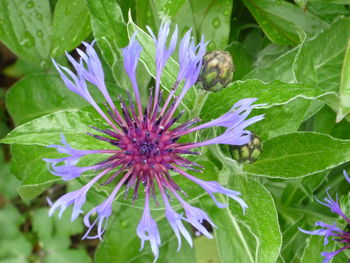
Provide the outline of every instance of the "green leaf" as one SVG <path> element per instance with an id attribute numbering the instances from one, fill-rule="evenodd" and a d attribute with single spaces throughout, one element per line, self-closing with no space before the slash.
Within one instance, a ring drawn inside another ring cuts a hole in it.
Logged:
<path id="1" fill-rule="evenodd" d="M 293 63 L 298 51 L 298 47 L 297 47 L 285 53 L 278 57 L 269 65 L 264 66 L 259 68 L 256 68 L 242 78 L 246 80 L 251 79 L 258 79 L 262 81 L 268 82 L 278 80 L 288 83 L 295 82 L 295 78 L 293 70 L 291 66 Z"/>
<path id="2" fill-rule="evenodd" d="M 279 136 L 266 141 L 263 145 L 263 151 L 258 161 L 254 163 L 245 166 L 244 170 L 251 174 L 262 176 L 285 179 L 289 179 L 308 176 L 319 172 L 328 170 L 350 160 L 350 141 L 337 139 L 327 135 L 311 132 L 299 132 Z"/>
<path id="3" fill-rule="evenodd" d="M 11 262 L 15 263 L 19 262 L 26 262 L 26 258 L 31 254 L 32 249 L 32 245 L 25 237 L 20 231 L 20 226 L 25 222 L 25 217 L 17 210 L 15 206 L 11 205 L 6 205 L 0 209 L 0 228 L 2 229 L 2 233 L 0 237 L 0 244 L 1 242 L 0 250 L 0 262 Z"/>
<path id="4" fill-rule="evenodd" d="M 13 199 L 17 197 L 17 193 L 16 189 L 19 184 L 19 181 L 11 174 L 10 169 L 10 163 L 5 161 L 5 157 L 3 153 L 4 151 L 4 147 L 0 145 L 0 198 L 8 199 L 9 200 Z"/>
<path id="5" fill-rule="evenodd" d="M 19 125 L 52 112 L 65 109 L 82 107 L 88 105 L 87 102 L 78 95 L 67 89 L 59 76 L 55 74 L 53 75 L 49 75 L 45 73 L 41 73 L 39 74 L 32 74 L 25 77 L 12 86 L 8 92 L 6 98 L 6 102 L 7 108 L 12 118 L 17 125 Z"/>
<path id="6" fill-rule="evenodd" d="M 128 35 L 121 8 L 115 0 L 88 0 L 88 5 L 91 15 L 91 25 L 94 36 L 105 60 L 111 69 L 113 73 L 115 81 L 121 86 L 127 85 L 128 81 L 124 72 L 122 56 L 120 48 L 125 47 L 128 43 Z"/>
<path id="7" fill-rule="evenodd" d="M 260 136 L 263 141 L 284 134 L 298 131 L 300 125 L 312 115 L 318 111 L 324 104 L 316 100 L 296 99 L 286 104 L 264 109 L 255 110 L 253 113 L 255 115 L 265 114 L 264 119 L 252 125 L 248 129 L 253 131 Z"/>
<path id="8" fill-rule="evenodd" d="M 250 177 L 245 178 L 241 176 L 236 176 L 232 178 L 229 188 L 241 192 L 243 198 L 248 206 L 247 212 L 244 216 L 239 212 L 241 208 L 236 202 L 234 206 L 230 206 L 232 214 L 236 215 L 239 221 L 246 225 L 256 237 L 258 241 L 258 246 L 255 252 L 256 254 L 255 262 L 275 262 L 279 254 L 282 242 L 282 238 L 279 226 L 277 212 L 271 195 L 267 189 L 261 184 L 253 179 L 249 178 Z M 234 203 L 230 201 L 231 205 Z"/>
<path id="9" fill-rule="evenodd" d="M 45 158 L 57 158 L 57 151 L 53 149 L 47 149 L 49 148 L 33 145 L 12 145 L 11 150 L 12 157 L 11 164 L 11 171 L 16 177 L 22 181 L 20 185 L 17 190 L 21 197 L 26 200 L 29 200 L 34 198 L 50 187 L 53 183 L 61 180 L 59 177 L 55 176 L 50 173 L 46 164 L 42 159 Z"/>
<path id="10" fill-rule="evenodd" d="M 307 243 L 301 259 L 301 263 L 305 263 L 316 262 L 320 261 L 324 258 L 321 255 L 321 253 L 325 250 L 324 245 L 324 238 L 322 238 L 318 236 L 311 236 Z"/>
<path id="11" fill-rule="evenodd" d="M 258 98 L 257 104 L 268 104 L 261 107 L 263 108 L 268 108 L 279 105 L 285 104 L 297 98 L 306 98 L 311 99 L 323 94 L 320 91 L 311 86 L 300 84 L 295 84 L 283 83 L 279 81 L 275 81 L 270 83 L 266 83 L 256 80 L 248 80 L 244 81 L 237 81 L 230 84 L 226 88 L 214 93 L 211 93 L 205 103 L 200 117 L 205 121 L 218 117 L 230 110 L 234 103 L 241 99 L 248 98 Z"/>
<path id="12" fill-rule="evenodd" d="M 59 0 L 56 4 L 53 16 L 52 38 L 51 51 L 51 56 L 56 56 L 60 55 L 65 51 L 69 51 L 75 48 L 89 35 L 91 31 L 90 24 L 90 17 L 88 8 L 87 8 L 85 0 Z"/>
<path id="13" fill-rule="evenodd" d="M 244 47 L 238 42 L 233 42 L 227 49 L 230 53 L 231 54 L 234 66 L 234 73 L 233 80 L 239 80 L 248 73 L 252 70 L 253 66 L 252 58 Z"/>
<path id="14" fill-rule="evenodd" d="M 156 0 L 157 5 L 160 7 L 160 11 L 158 12 L 162 12 L 167 15 L 171 17 L 173 17 L 175 16 L 186 1 L 186 0 L 171 1 L 171 0 L 164 1 L 160 0 Z"/>
<path id="15" fill-rule="evenodd" d="M 350 112 L 350 42 L 349 40 L 347 47 L 344 59 L 341 75 L 340 90 L 339 92 L 340 100 L 337 117 L 336 121 L 339 122 Z"/>
<path id="16" fill-rule="evenodd" d="M 145 242 L 145 248 L 140 252 L 140 244 L 141 242 L 136 233 L 137 226 L 142 216 L 142 210 L 131 207 L 122 206 L 116 213 L 116 218 L 110 218 L 108 228 L 104 236 L 104 241 L 100 243 L 95 255 L 95 263 L 116 262 L 124 262 L 128 263 L 135 262 L 153 262 L 154 257 L 150 249 L 149 242 Z M 161 238 L 160 258 L 158 260 L 161 262 L 167 262 L 167 260 L 160 259 L 166 256 L 166 251 L 161 248 L 169 242 L 177 242 L 173 237 L 173 233 L 168 223 L 164 218 L 164 211 L 162 210 L 156 216 L 152 214 L 153 219 L 157 221 L 158 227 L 160 232 Z"/>
<path id="17" fill-rule="evenodd" d="M 78 234 L 82 232 L 84 228 L 81 220 L 77 220 L 71 223 L 70 217 L 70 213 L 64 213 L 61 219 L 55 216 L 51 218 L 48 216 L 49 208 L 42 208 L 34 211 L 32 219 L 33 221 L 33 231 L 37 234 L 45 254 L 45 262 L 53 263 L 76 262 L 92 262 L 85 249 L 70 249 L 69 247 L 71 242 L 70 235 Z"/>
<path id="18" fill-rule="evenodd" d="M 339 90 L 341 71 L 349 37 L 350 37 L 350 18 L 344 18 L 336 22 L 327 30 L 318 35 L 316 38 L 303 42 L 293 66 L 297 81 L 305 83 L 312 83 L 313 85 L 317 85 L 318 89 L 326 91 L 336 92 Z"/>
<path id="19" fill-rule="evenodd" d="M 243 216 L 241 207 L 235 201 L 229 201 L 229 208 L 223 209 L 213 208 L 209 210 L 214 223 L 218 225 L 218 229 L 215 231 L 219 252 L 222 262 L 275 262 L 279 254 L 281 246 L 282 240 L 278 222 L 277 212 L 272 198 L 270 193 L 263 185 L 248 177 L 238 176 L 231 176 L 229 188 L 240 191 L 248 206 L 247 212 Z"/>
<path id="20" fill-rule="evenodd" d="M 230 31 L 231 13 L 233 4 L 233 0 L 219 1 L 205 0 L 201 1 L 189 0 L 192 10 L 195 24 L 197 28 L 197 34 L 200 38 L 200 36 L 204 35 L 206 41 L 209 41 L 207 49 L 210 51 L 226 48 L 229 40 Z"/>
<path id="21" fill-rule="evenodd" d="M 294 4 L 288 2 L 284 0 L 244 0 L 243 2 L 252 14 L 270 40 L 275 43 L 289 45 L 297 45 L 300 41 L 299 32 L 300 28 L 305 31 L 308 35 L 313 36 L 320 32 L 328 27 L 328 24 L 310 12 L 305 12 Z"/>
<path id="22" fill-rule="evenodd" d="M 135 5 L 136 17 L 137 25 L 145 30 L 146 30 L 146 26 L 150 26 L 152 28 L 156 28 L 159 26 L 158 15 L 158 9 L 161 8 L 160 5 L 154 3 L 156 2 L 152 0 L 135 0 Z M 178 2 L 182 2 L 180 1 L 170 1 L 174 3 Z"/>
<path id="23" fill-rule="evenodd" d="M 48 0 L 39 0 L 35 1 L 31 0 L 27 1 L 17 0 L 1 0 L 0 17 L 0 40 L 4 42 L 10 49 L 20 57 L 30 62 L 38 64 L 45 63 L 45 60 L 48 59 L 50 48 L 51 20 L 51 14 L 49 2 Z"/>
<path id="24" fill-rule="evenodd" d="M 166 256 L 167 260 L 168 263 L 173 263 L 184 262 L 193 263 L 197 262 L 195 256 L 195 249 L 197 249 L 197 243 L 194 244 L 194 248 L 193 248 L 183 239 L 182 241 L 181 248 L 178 252 L 178 246 L 177 239 L 174 239 L 169 242 L 168 246 L 168 251 Z"/>
<path id="25" fill-rule="evenodd" d="M 108 147 L 108 144 L 95 139 L 85 133 L 92 129 L 88 125 L 93 125 L 102 128 L 105 126 L 101 119 L 96 119 L 91 113 L 77 110 L 68 110 L 66 111 L 61 111 L 44 116 L 19 126 L 10 132 L 6 137 L 1 140 L 2 143 L 11 144 L 37 145 L 46 146 L 60 143 L 60 135 L 64 134 L 69 144 L 74 148 L 89 149 L 99 149 Z"/>
<path id="26" fill-rule="evenodd" d="M 23 78 L 19 81 L 15 83 L 7 93 L 6 98 L 6 105 L 9 112 L 16 125 L 19 125 L 50 113 L 61 110 L 82 108 L 91 105 L 86 101 L 82 97 L 67 89 L 60 77 L 56 74 L 39 73 L 37 74 L 31 74 Z M 90 93 L 97 103 L 103 103 L 105 100 L 99 89 L 93 86 L 90 90 Z M 124 94 L 124 90 L 119 89 L 112 83 L 107 82 L 109 92 L 112 97 L 116 97 L 117 94 Z M 21 104 L 21 108 L 17 106 Z"/>

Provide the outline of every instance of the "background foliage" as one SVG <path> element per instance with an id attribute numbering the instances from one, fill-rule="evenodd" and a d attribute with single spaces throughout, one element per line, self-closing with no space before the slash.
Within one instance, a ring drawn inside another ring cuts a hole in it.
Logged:
<path id="1" fill-rule="evenodd" d="M 0 75 L 0 137 L 4 137 L 0 159 L 0 262 L 97 262 L 152 262 L 153 258 L 149 248 L 139 253 L 139 241 L 135 230 L 142 211 L 140 206 L 130 207 L 127 201 L 116 201 L 115 214 L 104 237 L 104 242 L 80 240 L 84 231 L 81 219 L 71 224 L 67 213 L 62 220 L 47 217 L 46 197 L 54 200 L 67 190 L 78 188 L 84 179 L 65 185 L 49 173 L 42 158 L 56 156 L 55 152 L 45 146 L 59 142 L 59 135 L 62 131 L 74 147 L 95 149 L 102 143 L 85 136 L 89 124 L 104 126 L 99 118 L 82 99 L 66 89 L 49 61 L 53 57 L 65 65 L 64 51 L 72 52 L 81 42 L 96 39 L 103 61 L 110 92 L 115 95 L 128 89 L 129 85 L 122 66 L 120 49 L 126 45 L 130 36 L 135 30 L 139 30 L 139 40 L 143 46 L 142 65 L 138 72 L 143 94 L 152 83 L 149 74 L 154 75 L 154 49 L 151 38 L 144 31 L 149 24 L 156 32 L 163 17 L 168 16 L 179 25 L 181 35 L 191 26 L 197 39 L 204 35 L 210 50 L 222 49 L 230 52 L 236 68 L 233 81 L 227 88 L 215 93 L 206 94 L 207 98 L 199 112 L 197 105 L 200 94 L 194 89 L 187 95 L 183 105 L 189 117 L 198 114 L 205 121 L 225 113 L 237 99 L 256 96 L 265 105 L 254 111 L 253 115 L 266 114 L 266 118 L 250 129 L 262 138 L 264 151 L 257 162 L 241 166 L 231 159 L 226 148 L 209 147 L 200 161 L 207 167 L 203 177 L 218 180 L 233 189 L 241 191 L 249 207 L 246 215 L 242 215 L 240 208 L 233 201 L 227 209 L 218 209 L 195 187 L 182 183 L 194 202 L 206 209 L 219 228 L 215 231 L 215 240 L 208 240 L 201 236 L 196 237 L 194 250 L 184 244 L 180 252 L 176 253 L 177 243 L 161 211 L 154 210 L 161 230 L 162 244 L 159 262 L 257 262 L 261 263 L 284 262 L 321 262 L 320 253 L 323 249 L 323 240 L 319 237 L 310 238 L 297 230 L 298 225 L 310 230 L 314 222 L 321 219 L 327 222 L 336 221 L 329 212 L 314 200 L 314 195 L 324 197 L 326 187 L 331 187 L 331 192 L 345 195 L 350 188 L 341 174 L 350 161 L 350 82 L 350 17 L 349 0 L 144 0 L 0 0 Z M 162 80 L 163 87 L 168 90 L 175 79 L 178 65 L 174 59 L 166 65 Z M 93 205 L 108 188 L 102 188 L 89 197 L 89 206 Z M 345 262 L 350 255 L 347 251 L 336 257 L 332 262 Z M 326 249 L 334 249 L 331 243 Z M 104 102 L 100 96 L 98 102 Z"/>

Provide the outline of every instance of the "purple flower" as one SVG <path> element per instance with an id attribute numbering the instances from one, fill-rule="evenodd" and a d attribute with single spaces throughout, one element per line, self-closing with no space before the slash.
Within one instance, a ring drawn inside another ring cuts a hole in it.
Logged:
<path id="1" fill-rule="evenodd" d="M 340 242 L 343 246 L 342 248 L 332 252 L 322 252 L 321 255 L 325 257 L 322 263 L 327 263 L 336 255 L 346 249 L 350 248 L 350 233 L 337 227 L 336 223 L 329 224 L 322 222 L 316 222 L 314 225 L 321 228 L 311 231 L 305 230 L 301 228 L 298 229 L 304 233 L 312 235 L 324 236 L 324 245 L 328 245 L 330 236 L 335 241 Z M 336 214 L 340 216 L 350 225 L 350 220 L 343 212 L 340 207 L 338 200 L 338 196 L 336 196 L 336 200 L 333 200 L 328 191 L 330 189 L 327 189 L 327 196 L 328 197 L 324 198 L 325 203 L 315 199 L 320 203 L 330 208 L 331 212 Z M 350 184 L 349 177 L 344 169 L 344 175 L 347 180 Z"/>
<path id="2" fill-rule="evenodd" d="M 199 154 L 192 149 L 211 144 L 243 145 L 249 142 L 249 133 L 246 129 L 249 125 L 262 119 L 264 116 L 257 116 L 247 120 L 256 99 L 245 99 L 236 103 L 229 112 L 216 119 L 191 128 L 201 120 L 196 118 L 175 126 L 180 119 L 183 112 L 176 114 L 179 106 L 186 93 L 197 81 L 202 65 L 202 59 L 205 53 L 206 44 L 203 39 L 196 46 L 191 36 L 191 29 L 186 33 L 179 46 L 179 72 L 173 87 L 162 106 L 161 102 L 160 79 L 165 66 L 177 45 L 177 27 L 173 32 L 169 41 L 170 24 L 163 21 L 157 39 L 151 30 L 156 48 L 156 82 L 154 93 L 151 92 L 148 103 L 143 109 L 136 79 L 136 69 L 142 50 L 135 33 L 131 38 L 128 46 L 123 49 L 124 67 L 132 85 L 135 97 L 135 104 L 129 98 L 129 104 L 119 97 L 120 111 L 114 104 L 106 88 L 101 63 L 92 45 L 85 43 L 86 53 L 78 49 L 81 58 L 77 61 L 67 55 L 75 70 L 76 75 L 69 69 L 54 63 L 68 89 L 80 95 L 89 102 L 106 121 L 110 126 L 109 130 L 93 127 L 99 134 L 87 134 L 114 146 L 115 150 L 77 150 L 70 147 L 62 136 L 62 145 L 51 145 L 66 156 L 56 159 L 44 159 L 50 166 L 50 171 L 66 180 L 78 177 L 87 171 L 100 171 L 97 175 L 79 190 L 67 194 L 58 199 L 51 207 L 50 216 L 56 209 L 61 208 L 60 215 L 69 206 L 73 205 L 72 221 L 82 212 L 87 193 L 94 184 L 109 184 L 114 181 L 119 182 L 104 202 L 90 210 L 84 217 L 84 223 L 88 229 L 84 238 L 101 238 L 107 226 L 108 219 L 112 212 L 112 204 L 121 188 L 125 188 L 125 194 L 133 188 L 132 203 L 138 198 L 139 187 L 145 187 L 145 206 L 142 218 L 137 228 L 137 234 L 141 240 L 141 250 L 144 246 L 145 241 L 149 241 L 156 261 L 158 257 L 161 241 L 157 223 L 151 216 L 150 203 L 153 198 L 157 205 L 156 195 L 160 192 L 165 208 L 165 215 L 178 240 L 180 249 L 182 235 L 191 246 L 192 242 L 191 236 L 184 223 L 189 223 L 210 239 L 212 236 L 202 224 L 205 221 L 215 227 L 208 215 L 202 210 L 187 203 L 179 194 L 183 192 L 170 174 L 170 170 L 176 172 L 202 187 L 211 196 L 218 207 L 224 207 L 228 205 L 218 202 L 214 194 L 222 194 L 238 202 L 244 211 L 247 207 L 239 192 L 228 189 L 213 181 L 205 181 L 187 173 L 186 169 L 202 173 L 204 167 L 184 157 Z M 182 135 L 213 127 L 225 127 L 226 131 L 221 135 L 202 142 L 185 143 L 177 141 Z M 95 84 L 107 101 L 105 111 L 97 105 L 86 87 L 88 82 Z M 79 159 L 87 154 L 110 154 L 105 160 L 86 167 L 77 166 Z M 170 204 L 171 195 L 182 205 L 184 213 L 175 211 Z M 174 96 L 175 90 L 180 87 L 180 83 L 185 83 L 179 97 Z M 97 235 L 90 236 L 91 230 L 96 227 Z"/>

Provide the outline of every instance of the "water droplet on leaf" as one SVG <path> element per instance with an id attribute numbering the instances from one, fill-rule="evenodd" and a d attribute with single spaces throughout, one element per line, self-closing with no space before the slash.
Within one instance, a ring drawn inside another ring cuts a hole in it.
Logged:
<path id="1" fill-rule="evenodd" d="M 30 9 L 34 7 L 35 5 L 36 4 L 32 1 L 28 1 L 26 5 L 26 8 Z"/>
<path id="2" fill-rule="evenodd" d="M 20 43 L 21 46 L 24 46 L 28 48 L 33 47 L 35 44 L 35 40 L 33 36 L 29 31 L 25 31 L 23 36 L 23 40 Z"/>
<path id="3" fill-rule="evenodd" d="M 210 43 L 208 45 L 208 51 L 211 51 L 215 49 L 216 47 L 216 45 L 214 41 L 210 41 Z"/>
<path id="4" fill-rule="evenodd" d="M 71 11 L 71 9 L 70 5 L 67 5 L 65 9 L 65 10 L 64 14 L 67 15 L 69 15 Z"/>
<path id="5" fill-rule="evenodd" d="M 36 18 L 41 21 L 43 17 L 42 14 L 38 13 L 36 13 Z"/>
<path id="6" fill-rule="evenodd" d="M 49 64 L 47 60 L 43 60 L 40 64 L 41 67 L 46 70 L 47 69 L 49 68 Z"/>
<path id="7" fill-rule="evenodd" d="M 36 34 L 39 38 L 43 37 L 43 32 L 40 30 L 38 30 Z"/>
<path id="8" fill-rule="evenodd" d="M 215 28 L 216 28 L 220 27 L 221 23 L 219 19 L 220 18 L 214 18 L 212 22 L 212 23 L 214 27 Z"/>

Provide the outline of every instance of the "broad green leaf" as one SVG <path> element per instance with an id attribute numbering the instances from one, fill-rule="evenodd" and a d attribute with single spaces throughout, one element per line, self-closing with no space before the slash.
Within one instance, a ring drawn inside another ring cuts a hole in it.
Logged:
<path id="1" fill-rule="evenodd" d="M 61 219 L 56 216 L 50 218 L 48 215 L 49 208 L 41 208 L 34 211 L 32 219 L 33 221 L 33 230 L 37 235 L 45 253 L 44 260 L 49 263 L 81 262 L 92 262 L 85 249 L 73 249 L 69 248 L 71 242 L 70 235 L 78 234 L 83 231 L 83 225 L 81 220 L 77 220 L 71 223 L 69 212 L 64 213 Z"/>
<path id="2" fill-rule="evenodd" d="M 144 65 L 149 73 L 155 78 L 156 74 L 156 66 L 155 59 L 156 51 L 154 42 L 150 35 L 149 35 L 135 24 L 134 23 L 129 15 L 129 20 L 127 25 L 129 36 L 130 36 L 137 31 L 137 38 L 143 48 L 143 52 L 141 52 L 141 60 Z M 174 84 L 176 80 L 179 69 L 179 65 L 174 59 L 170 57 L 165 66 L 162 72 L 161 82 L 163 86 L 166 90 L 170 91 Z M 196 92 L 193 86 L 187 93 L 185 97 L 182 102 L 185 107 L 190 108 L 193 104 L 194 100 L 196 96 Z M 180 85 L 176 92 L 178 94 L 182 89 L 182 85 Z"/>
<path id="3" fill-rule="evenodd" d="M 341 70 L 349 37 L 350 37 L 350 18 L 344 18 L 336 22 L 327 30 L 323 32 L 313 39 L 304 42 L 299 50 L 297 57 L 293 66 L 297 80 L 304 83 L 311 83 L 316 86 L 321 90 L 336 92 L 339 90 Z"/>
<path id="4" fill-rule="evenodd" d="M 301 124 L 311 116 L 317 112 L 324 104 L 316 100 L 296 99 L 286 104 L 264 109 L 255 110 L 253 113 L 255 115 L 265 114 L 264 119 L 248 127 L 249 130 L 253 131 L 260 136 L 263 141 L 284 134 L 298 131 Z"/>
<path id="5" fill-rule="evenodd" d="M 256 246 L 257 242 L 255 237 L 244 224 L 240 224 L 236 218 L 236 214 L 232 214 L 232 212 L 227 209 L 220 209 L 212 205 L 212 209 L 206 206 L 205 209 L 210 215 L 210 217 L 218 228 L 217 231 L 215 228 L 215 236 L 220 262 L 227 263 L 231 262 L 235 263 L 244 262 L 251 263 L 255 262 L 255 256 Z"/>
<path id="6" fill-rule="evenodd" d="M 2 231 L 2 235 L 0 236 L 0 240 L 13 238 L 21 234 L 19 229 L 20 225 L 24 223 L 25 219 L 25 217 L 21 214 L 19 212 L 15 206 L 11 205 L 5 205 L 0 211 L 0 224 Z"/>
<path id="7" fill-rule="evenodd" d="M 246 225 L 256 237 L 258 241 L 258 245 L 255 252 L 255 262 L 275 262 L 279 254 L 282 243 L 282 238 L 279 226 L 277 212 L 271 195 L 267 189 L 261 184 L 249 177 L 245 178 L 241 176 L 233 176 L 229 188 L 236 190 L 242 193 L 243 198 L 247 204 L 248 208 L 245 215 L 240 214 L 240 206 L 236 203 L 230 207 L 232 214 L 236 215 L 239 221 Z M 233 202 L 230 201 L 231 206 Z"/>
<path id="8" fill-rule="evenodd" d="M 90 24 L 90 20 L 89 9 L 87 8 L 85 0 L 58 0 L 56 4 L 53 16 L 52 38 L 51 49 L 51 56 L 55 57 L 56 56 L 60 55 L 65 51 L 70 51 L 76 47 L 89 35 L 91 31 Z"/>
<path id="9" fill-rule="evenodd" d="M 105 60 L 111 69 L 115 79 L 118 82 L 119 86 L 127 85 L 128 81 L 124 72 L 122 56 L 120 48 L 125 47 L 128 43 L 128 35 L 121 8 L 115 0 L 88 0 L 88 5 L 91 15 L 91 25 L 94 36 Z"/>
<path id="10" fill-rule="evenodd" d="M 80 96 L 67 89 L 59 76 L 55 74 L 54 75 L 43 73 L 32 74 L 25 77 L 12 86 L 8 92 L 6 98 L 6 102 L 7 108 L 12 118 L 17 125 L 19 125 L 52 112 L 65 109 L 82 107 L 88 105 Z"/>
<path id="11" fill-rule="evenodd" d="M 331 3 L 343 5 L 347 5 L 350 4 L 350 1 L 348 0 L 308 0 L 311 2 L 318 2 L 318 1 L 326 3 Z"/>
<path id="12" fill-rule="evenodd" d="M 311 1 L 307 1 L 307 5 L 305 5 L 304 10 L 309 10 L 307 11 L 311 12 L 319 17 L 325 21 L 331 23 L 342 16 L 347 16 L 349 15 L 349 11 L 345 5 L 340 5 L 331 1 L 316 0 L 316 1 L 312 0 Z"/>
<path id="13" fill-rule="evenodd" d="M 324 238 L 323 238 L 319 236 L 311 236 L 307 243 L 301 259 L 301 263 L 305 263 L 316 262 L 320 261 L 324 258 L 321 255 L 321 253 L 325 250 L 324 245 Z"/>
<path id="14" fill-rule="evenodd" d="M 300 28 L 313 37 L 318 33 L 327 28 L 328 24 L 316 16 L 309 12 L 305 12 L 297 6 L 284 0 L 244 0 L 243 2 L 252 14 L 270 40 L 278 44 L 295 45 L 300 42 L 299 33 Z"/>
<path id="15" fill-rule="evenodd" d="M 53 112 L 66 109 L 72 109 L 81 108 L 89 105 L 82 97 L 67 89 L 60 77 L 56 74 L 39 73 L 37 74 L 30 74 L 14 84 L 8 92 L 6 98 L 6 104 L 9 112 L 16 125 L 19 125 L 34 119 Z M 89 90 L 92 96 L 97 103 L 101 103 L 105 101 L 105 99 L 96 87 L 93 87 Z M 124 95 L 124 90 L 119 89 L 112 83 L 106 82 L 112 97 L 115 97 L 120 94 Z M 21 108 L 17 106 L 21 104 Z"/>
<path id="16" fill-rule="evenodd" d="M 207 262 L 218 263 L 220 262 L 219 257 L 218 251 L 216 243 L 217 239 L 209 239 L 206 237 L 202 235 L 194 239 L 194 247 L 196 255 L 196 261 L 192 261 L 195 262 Z"/>
<path id="17" fill-rule="evenodd" d="M 159 12 L 161 12 L 168 16 L 173 17 L 175 16 L 186 1 L 187 0 L 180 0 L 176 1 L 168 0 L 165 1 L 161 0 L 155 0 L 156 3 L 160 8 Z"/>
<path id="18" fill-rule="evenodd" d="M 146 26 L 148 26 L 154 29 L 159 27 L 158 11 L 159 5 L 155 4 L 155 1 L 151 0 L 135 0 L 136 21 L 138 26 L 143 29 L 146 30 Z M 175 3 L 178 1 L 171 1 Z"/>
<path id="19" fill-rule="evenodd" d="M 349 40 L 346 51 L 342 68 L 340 86 L 339 97 L 340 95 L 340 100 L 337 117 L 337 122 L 340 122 L 350 111 L 350 42 Z"/>
<path id="20" fill-rule="evenodd" d="M 199 261 L 196 261 L 195 252 L 197 249 L 201 249 L 202 248 L 197 248 L 198 243 L 194 243 L 194 247 L 192 247 L 184 240 L 182 240 L 181 248 L 178 252 L 178 243 L 176 239 L 172 239 L 167 246 L 168 250 L 166 257 L 168 263 L 174 263 L 183 262 L 194 263 Z M 164 250 L 163 248 L 162 253 Z"/>
<path id="21" fill-rule="evenodd" d="M 229 188 L 240 191 L 248 206 L 247 212 L 243 216 L 241 207 L 235 202 L 229 201 L 229 207 L 225 209 L 219 209 L 214 206 L 209 211 L 214 222 L 219 228 L 215 231 L 220 257 L 223 262 L 275 262 L 278 257 L 282 241 L 278 223 L 277 214 L 273 199 L 268 191 L 264 186 L 253 179 L 241 176 L 233 176 L 230 179 Z M 226 202 L 224 199 L 220 201 Z"/>
<path id="22" fill-rule="evenodd" d="M 16 189 L 19 184 L 19 181 L 13 176 L 12 175 L 10 171 L 10 164 L 5 158 L 5 148 L 2 144 L 2 146 L 0 146 L 0 194 L 0 198 L 9 199 L 7 200 L 13 199 L 17 197 L 17 193 Z"/>
<path id="23" fill-rule="evenodd" d="M 278 57 L 269 65 L 258 68 L 256 68 L 242 78 L 246 80 L 251 79 L 258 79 L 262 81 L 268 82 L 278 80 L 289 83 L 290 82 L 295 82 L 295 78 L 294 73 L 291 66 L 293 63 L 296 55 L 298 51 L 298 47 L 297 47 L 285 53 Z"/>
<path id="24" fill-rule="evenodd" d="M 255 64 L 257 68 L 266 67 L 270 66 L 273 63 L 281 56 L 282 56 L 291 51 L 291 48 L 287 46 L 283 45 L 279 45 L 274 43 L 271 43 L 265 47 L 260 51 L 259 52 L 256 59 Z"/>
<path id="25" fill-rule="evenodd" d="M 228 44 L 230 31 L 231 13 L 233 4 L 233 0 L 220 0 L 216 1 L 208 0 L 199 1 L 193 0 L 189 0 L 192 10 L 195 24 L 197 28 L 197 34 L 199 37 L 203 35 L 209 43 L 207 47 L 208 51 L 218 50 L 226 48 L 227 44 Z"/>
<path id="26" fill-rule="evenodd" d="M 60 135 L 64 134 L 68 143 L 74 148 L 87 149 L 105 149 L 109 147 L 107 143 L 97 140 L 86 134 L 87 132 L 92 130 L 88 125 L 93 125 L 102 128 L 105 126 L 101 119 L 96 119 L 91 113 L 77 110 L 70 110 L 65 111 L 61 111 L 41 117 L 17 127 L 1 140 L 2 143 L 11 144 L 37 145 L 46 146 L 60 143 Z"/>
<path id="27" fill-rule="evenodd" d="M 288 184 L 283 186 L 281 198 L 281 203 L 286 206 L 297 206 L 301 204 L 301 202 L 305 200 L 305 198 L 309 198 L 310 200 L 314 200 L 313 194 L 322 184 L 327 178 L 328 172 L 321 172 L 313 175 L 309 176 L 299 179 L 295 180 L 291 180 Z"/>
<path id="28" fill-rule="evenodd" d="M 20 231 L 20 227 L 25 221 L 25 217 L 19 212 L 15 206 L 11 205 L 4 205 L 0 210 L 0 228 L 2 229 L 2 233 L 0 236 L 0 262 L 5 262 L 22 263 L 26 262 L 26 258 L 31 254 L 32 249 L 32 245 Z"/>
<path id="29" fill-rule="evenodd" d="M 149 242 L 145 242 L 145 248 L 140 252 L 140 246 L 141 242 L 136 233 L 137 226 L 142 216 L 142 210 L 124 206 L 116 212 L 116 217 L 109 220 L 109 224 L 106 232 L 104 236 L 104 241 L 100 243 L 95 255 L 95 263 L 116 262 L 125 262 L 131 263 L 142 262 L 149 263 L 153 262 L 154 257 L 150 249 Z M 174 235 L 170 226 L 164 218 L 163 212 L 162 210 L 160 215 L 158 212 L 157 217 L 153 212 L 152 215 L 153 219 L 157 221 L 159 231 L 161 238 L 160 257 L 158 260 L 161 262 L 167 262 L 166 258 L 167 254 L 165 249 L 161 249 L 169 242 L 176 242 Z"/>
<path id="30" fill-rule="evenodd" d="M 202 110 L 201 116 L 204 121 L 206 121 L 219 116 L 229 111 L 233 104 L 241 99 L 248 98 L 258 98 L 257 104 L 268 104 L 261 107 L 267 108 L 279 105 L 285 104 L 297 98 L 306 98 L 310 99 L 321 95 L 322 93 L 316 89 L 314 87 L 302 84 L 293 84 L 283 83 L 279 81 L 275 81 L 270 83 L 266 83 L 256 80 L 248 80 L 244 81 L 237 81 L 230 84 L 226 88 L 214 93 L 211 93 L 206 101 Z"/>
<path id="31" fill-rule="evenodd" d="M 35 1 L 31 0 L 27 1 L 17 0 L 1 0 L 0 17 L 0 40 L 4 42 L 10 49 L 20 57 L 30 62 L 46 66 L 47 61 L 50 49 L 51 19 L 51 14 L 49 2 L 48 0 L 39 0 Z"/>
<path id="32" fill-rule="evenodd" d="M 248 73 L 252 70 L 253 66 L 252 58 L 244 47 L 238 42 L 233 42 L 227 49 L 227 51 L 231 54 L 234 66 L 234 73 L 233 80 L 239 80 L 241 79 Z"/>
<path id="33" fill-rule="evenodd" d="M 59 177 L 55 176 L 50 173 L 46 164 L 42 159 L 45 158 L 57 158 L 57 151 L 53 149 L 49 149 L 45 147 L 33 145 L 15 145 L 17 144 L 11 146 L 11 155 L 12 153 L 11 168 L 10 166 L 11 171 L 17 178 L 21 180 L 21 183 L 17 189 L 18 192 L 23 199 L 28 200 L 33 199 L 44 191 L 48 188 L 54 183 L 61 180 Z"/>
<path id="34" fill-rule="evenodd" d="M 313 132 L 299 132 L 279 136 L 271 139 L 264 142 L 263 147 L 263 151 L 258 161 L 244 167 L 245 171 L 251 174 L 262 176 L 285 179 L 289 179 L 308 176 L 319 172 L 328 170 L 350 160 L 350 141 L 337 139 L 327 135 Z"/>

